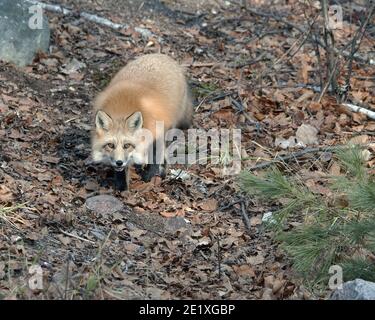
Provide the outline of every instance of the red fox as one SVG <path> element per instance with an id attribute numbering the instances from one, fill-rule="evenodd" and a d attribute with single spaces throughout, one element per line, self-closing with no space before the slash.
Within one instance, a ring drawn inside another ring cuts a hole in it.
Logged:
<path id="1" fill-rule="evenodd" d="M 164 141 L 164 137 L 157 136 L 156 121 L 163 121 L 164 131 L 174 128 L 186 129 L 190 126 L 192 115 L 192 103 L 188 86 L 183 70 L 175 60 L 164 54 L 147 54 L 130 62 L 115 75 L 108 85 L 96 98 L 94 102 L 95 120 L 95 128 L 92 133 L 92 157 L 94 162 L 100 162 L 114 166 L 116 173 L 117 181 L 121 177 L 124 181 L 117 182 L 119 189 L 127 190 L 129 186 L 129 165 L 135 164 L 140 165 L 147 165 L 142 175 L 143 180 L 148 181 L 155 175 L 164 176 L 163 167 L 156 163 L 148 163 L 144 151 L 153 148 L 151 152 L 155 152 L 155 142 L 161 139 Z M 149 130 L 153 136 L 152 142 L 142 136 L 143 129 Z"/>

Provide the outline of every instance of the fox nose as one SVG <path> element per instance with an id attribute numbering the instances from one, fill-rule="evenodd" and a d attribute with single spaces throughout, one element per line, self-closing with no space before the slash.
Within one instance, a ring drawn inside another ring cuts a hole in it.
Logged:
<path id="1" fill-rule="evenodd" d="M 117 160 L 116 163 L 116 165 L 120 167 L 121 166 L 123 165 L 123 161 L 121 160 Z"/>

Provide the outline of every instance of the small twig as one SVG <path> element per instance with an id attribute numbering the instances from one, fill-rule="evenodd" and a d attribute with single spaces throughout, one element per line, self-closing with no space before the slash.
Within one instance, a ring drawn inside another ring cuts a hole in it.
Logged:
<path id="1" fill-rule="evenodd" d="M 322 61 L 320 53 L 318 40 L 317 36 L 313 31 L 312 33 L 314 41 L 315 39 L 314 43 L 314 47 L 315 53 L 317 57 L 317 60 L 319 68 L 319 86 L 321 90 L 323 86 L 323 78 L 322 69 L 323 71 L 322 65 Z"/>
<path id="2" fill-rule="evenodd" d="M 243 201 L 242 198 L 241 200 L 237 200 L 232 202 L 225 206 L 218 208 L 219 211 L 224 211 L 228 209 L 236 204 L 237 204 Z"/>
<path id="3" fill-rule="evenodd" d="M 259 56 L 254 59 L 238 64 L 233 63 L 229 63 L 229 67 L 238 68 L 242 68 L 246 66 L 250 66 L 264 60 L 267 60 L 267 58 L 265 58 L 266 52 L 262 52 Z"/>
<path id="4" fill-rule="evenodd" d="M 77 235 L 72 234 L 64 231 L 65 230 L 59 229 L 60 232 L 67 236 L 75 238 L 82 241 L 88 242 L 94 244 L 95 244 L 95 242 L 81 237 Z"/>
<path id="5" fill-rule="evenodd" d="M 198 110 L 204 103 L 209 102 L 216 101 L 231 95 L 234 93 L 231 91 L 227 92 L 221 93 L 215 96 L 214 94 L 217 92 L 213 92 L 204 97 L 195 109 L 195 112 L 198 111 Z"/>
<path id="6" fill-rule="evenodd" d="M 251 224 L 248 216 L 247 215 L 245 208 L 245 205 L 243 200 L 241 203 L 241 211 L 244 222 L 246 227 L 251 234 Z"/>
<path id="7" fill-rule="evenodd" d="M 339 58 L 337 57 L 331 66 L 331 63 L 328 68 L 327 67 L 328 75 L 327 80 L 325 85 L 321 91 L 320 95 L 317 101 L 319 104 L 329 87 L 332 83 L 333 79 L 337 73 L 337 65 Z M 332 86 L 331 86 L 332 88 L 334 87 Z"/>
<path id="8" fill-rule="evenodd" d="M 206 63 L 199 63 L 185 64 L 181 65 L 184 67 L 195 68 L 207 67 L 211 67 L 217 64 L 218 63 L 208 62 Z"/>
<path id="9" fill-rule="evenodd" d="M 67 298 L 68 289 L 69 281 L 69 272 L 70 258 L 70 254 L 68 254 L 67 264 L 65 278 L 65 283 L 64 296 L 64 300 L 68 299 Z"/>
<path id="10" fill-rule="evenodd" d="M 324 151 L 324 152 L 336 150 L 343 147 L 343 146 L 339 145 L 341 146 L 324 147 L 306 148 L 306 149 L 283 156 L 279 156 L 275 157 L 275 159 L 265 162 L 263 162 L 248 169 L 248 170 L 253 171 L 259 169 L 263 169 L 268 167 L 276 163 L 281 162 L 286 162 L 292 159 L 295 159 L 303 156 L 309 153 L 314 153 Z"/>
<path id="11" fill-rule="evenodd" d="M 218 249 L 217 253 L 218 257 L 218 277 L 220 281 L 221 277 L 221 255 L 220 244 L 219 237 L 215 238 L 217 239 L 217 245 Z"/>

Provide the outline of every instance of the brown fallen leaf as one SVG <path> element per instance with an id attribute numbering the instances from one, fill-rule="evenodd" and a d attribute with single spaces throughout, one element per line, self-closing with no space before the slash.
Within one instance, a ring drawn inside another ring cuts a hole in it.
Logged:
<path id="1" fill-rule="evenodd" d="M 220 120 L 226 121 L 229 122 L 233 122 L 233 110 L 228 108 L 223 108 L 213 114 L 214 117 Z"/>
<path id="2" fill-rule="evenodd" d="M 277 279 L 273 282 L 272 290 L 273 294 L 275 294 L 279 292 L 281 288 L 285 285 L 286 281 L 285 280 L 281 280 Z"/>
<path id="3" fill-rule="evenodd" d="M 71 238 L 64 236 L 60 234 L 58 235 L 57 236 L 58 240 L 64 245 L 66 246 L 70 244 L 71 242 Z"/>
<path id="4" fill-rule="evenodd" d="M 311 102 L 307 108 L 311 113 L 316 113 L 321 110 L 322 110 L 322 104 L 317 102 Z"/>
<path id="5" fill-rule="evenodd" d="M 352 115 L 353 119 L 355 122 L 360 124 L 364 122 L 365 120 L 366 122 L 367 117 L 368 116 L 362 113 L 353 113 Z"/>
<path id="6" fill-rule="evenodd" d="M 333 162 L 330 168 L 329 169 L 330 174 L 334 176 L 339 176 L 340 174 L 341 169 L 340 165 L 336 162 Z"/>
<path id="7" fill-rule="evenodd" d="M 14 198 L 12 191 L 6 186 L 4 185 L 0 185 L 0 203 L 7 203 L 13 200 Z"/>
<path id="8" fill-rule="evenodd" d="M 359 135 L 354 137 L 349 140 L 349 143 L 354 144 L 366 144 L 368 142 L 369 138 L 369 136 L 367 135 Z"/>
<path id="9" fill-rule="evenodd" d="M 131 254 L 135 253 L 135 252 L 141 248 L 141 246 L 133 243 L 127 243 L 124 245 L 124 249 L 126 253 Z"/>
<path id="10" fill-rule="evenodd" d="M 41 238 L 41 234 L 34 232 L 28 232 L 26 235 L 26 239 L 32 240 L 35 241 L 40 239 Z"/>
<path id="11" fill-rule="evenodd" d="M 370 131 L 375 131 L 375 122 L 371 122 L 369 123 L 365 126 L 365 130 Z"/>
<path id="12" fill-rule="evenodd" d="M 38 173 L 37 175 L 37 179 L 40 181 L 50 181 L 52 180 L 52 176 L 51 173 L 47 172 L 43 173 Z"/>
<path id="13" fill-rule="evenodd" d="M 273 288 L 274 283 L 275 279 L 273 275 L 269 275 L 269 276 L 264 277 L 264 287 L 269 288 Z"/>
<path id="14" fill-rule="evenodd" d="M 257 217 L 252 217 L 250 218 L 250 222 L 251 226 L 254 226 L 262 224 L 262 220 L 261 216 L 255 216 Z"/>
<path id="15" fill-rule="evenodd" d="M 172 218 L 170 217 L 175 217 L 177 214 L 177 212 L 171 212 L 163 211 L 159 213 L 161 214 L 159 215 L 162 215 L 163 217 Z"/>
<path id="16" fill-rule="evenodd" d="M 245 265 L 241 265 L 237 266 L 235 265 L 234 264 L 233 269 L 239 277 L 240 276 L 245 276 L 250 277 L 252 278 L 256 276 L 254 270 L 247 264 L 243 264 Z"/>
<path id="17" fill-rule="evenodd" d="M 51 182 L 53 186 L 62 186 L 64 180 L 62 176 L 58 175 L 59 176 L 55 176 L 52 180 Z"/>
<path id="18" fill-rule="evenodd" d="M 42 161 L 54 164 L 57 164 L 60 160 L 60 158 L 51 156 L 43 155 L 42 157 Z"/>
<path id="19" fill-rule="evenodd" d="M 12 129 L 8 135 L 9 138 L 15 139 L 19 139 L 23 137 L 24 135 L 19 131 L 15 129 Z"/>
<path id="20" fill-rule="evenodd" d="M 136 230 L 129 231 L 129 235 L 132 237 L 137 239 L 138 238 L 139 238 L 144 235 L 147 231 L 146 231 L 142 229 L 134 229 Z"/>
<path id="21" fill-rule="evenodd" d="M 211 199 L 206 200 L 200 203 L 199 206 L 202 210 L 209 212 L 211 212 L 215 211 L 218 207 L 218 203 L 216 199 L 211 198 Z"/>
<path id="22" fill-rule="evenodd" d="M 258 265 L 263 263 L 265 259 L 261 254 L 258 254 L 258 255 L 247 257 L 246 258 L 247 262 L 251 265 Z"/>
<path id="23" fill-rule="evenodd" d="M 317 133 L 318 135 L 318 130 L 314 127 L 308 124 L 303 124 L 297 129 L 296 133 L 296 137 L 299 142 L 301 142 L 306 145 L 313 144 L 317 144 L 318 142 L 318 138 Z"/>

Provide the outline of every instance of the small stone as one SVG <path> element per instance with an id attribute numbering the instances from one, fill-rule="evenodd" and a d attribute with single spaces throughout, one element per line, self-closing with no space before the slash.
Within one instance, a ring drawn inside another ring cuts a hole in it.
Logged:
<path id="1" fill-rule="evenodd" d="M 97 196 L 91 197 L 87 199 L 85 204 L 88 209 L 102 215 L 108 215 L 118 211 L 122 210 L 124 207 L 123 203 L 115 197 L 110 195 L 99 195 Z"/>
<path id="2" fill-rule="evenodd" d="M 166 226 L 170 231 L 176 231 L 182 228 L 186 228 L 187 224 L 187 223 L 183 217 L 174 217 L 167 219 Z"/>
<path id="3" fill-rule="evenodd" d="M 99 189 L 99 186 L 97 182 L 92 180 L 91 180 L 87 181 L 87 182 L 85 186 L 85 189 L 89 191 L 95 191 Z"/>

